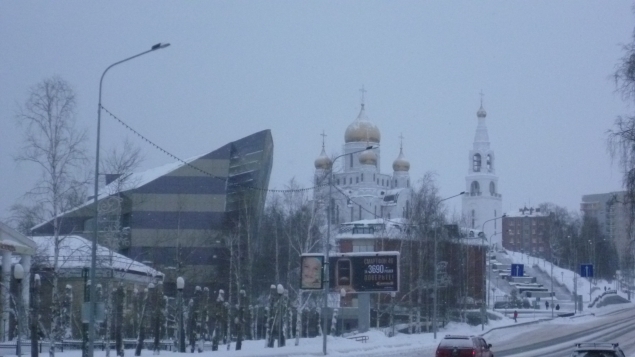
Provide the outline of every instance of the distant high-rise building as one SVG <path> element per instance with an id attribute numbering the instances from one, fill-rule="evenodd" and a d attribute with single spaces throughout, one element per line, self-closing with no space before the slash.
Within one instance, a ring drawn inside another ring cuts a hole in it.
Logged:
<path id="1" fill-rule="evenodd" d="M 462 212 L 467 228 L 483 230 L 486 238 L 493 245 L 500 245 L 502 240 L 501 229 L 501 222 L 493 218 L 502 216 L 502 197 L 499 192 L 498 177 L 495 170 L 496 166 L 495 154 L 491 148 L 486 123 L 486 112 L 483 107 L 481 99 L 481 105 L 477 113 L 478 122 L 472 149 L 470 150 L 468 158 L 468 173 L 465 178 L 466 182 L 466 192 L 462 198 Z M 484 225 L 488 220 L 493 220 Z"/>
<path id="2" fill-rule="evenodd" d="M 625 191 L 583 195 L 580 209 L 583 214 L 597 219 L 599 226 L 606 238 L 610 239 L 615 245 L 620 255 L 620 260 L 624 262 L 625 254 L 632 253 L 635 247 L 629 245 L 632 230 L 631 225 L 631 216 L 633 213 L 630 205 L 625 203 Z"/>

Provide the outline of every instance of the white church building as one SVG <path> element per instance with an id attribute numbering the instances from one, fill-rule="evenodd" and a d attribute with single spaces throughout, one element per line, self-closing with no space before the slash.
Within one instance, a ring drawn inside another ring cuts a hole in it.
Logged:
<path id="1" fill-rule="evenodd" d="M 468 153 L 468 173 L 465 178 L 466 186 L 465 193 L 462 198 L 462 213 L 466 228 L 482 230 L 487 240 L 493 245 L 502 246 L 502 197 L 498 190 L 498 177 L 496 173 L 496 161 L 494 152 L 491 148 L 486 123 L 487 114 L 483 107 L 481 99 L 481 105 L 477 113 L 478 121 L 472 149 Z"/>
<path id="2" fill-rule="evenodd" d="M 333 173 L 333 183 L 330 206 L 330 216 L 332 224 L 338 224 L 364 220 L 408 218 L 410 199 L 412 195 L 409 172 L 410 164 L 403 154 L 403 144 L 398 156 L 392 163 L 393 173 L 381 173 L 381 150 L 379 146 L 381 139 L 380 131 L 368 118 L 365 111 L 364 103 L 362 103 L 360 111 L 356 119 L 347 127 L 344 137 L 343 153 L 335 158 L 342 169 Z M 320 156 L 315 161 L 315 184 L 325 184 L 314 194 L 328 196 L 328 174 L 333 163 L 324 151 L 324 142 Z"/>
<path id="3" fill-rule="evenodd" d="M 357 118 L 347 127 L 344 136 L 344 142 L 341 155 L 335 157 L 336 163 L 340 165 L 340 169 L 333 173 L 329 214 L 332 224 L 338 225 L 344 223 L 358 222 L 362 225 L 380 224 L 385 220 L 395 221 L 410 218 L 411 211 L 410 204 L 413 193 L 409 174 L 410 162 L 404 157 L 402 141 L 399 154 L 392 164 L 392 173 L 381 173 L 381 135 L 377 126 L 368 119 L 363 101 Z M 477 124 L 473 144 L 468 156 L 468 172 L 465 178 L 465 193 L 462 198 L 462 207 L 463 227 L 469 230 L 482 231 L 490 244 L 502 246 L 502 197 L 499 192 L 495 153 L 491 148 L 486 123 L 487 114 L 483 107 L 481 99 L 481 105 L 477 113 Z M 328 197 L 329 187 L 328 183 L 330 170 L 334 163 L 326 154 L 323 141 L 321 153 L 315 161 L 315 184 L 320 187 L 314 192 L 316 196 Z"/>

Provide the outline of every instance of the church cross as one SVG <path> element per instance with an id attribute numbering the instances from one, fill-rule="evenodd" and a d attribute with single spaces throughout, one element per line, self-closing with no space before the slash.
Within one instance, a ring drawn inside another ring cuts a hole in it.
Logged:
<path id="1" fill-rule="evenodd" d="M 324 150 L 325 144 L 325 137 L 327 136 L 324 131 L 324 129 L 321 135 L 320 133 L 320 136 L 322 136 L 322 147 Z"/>
<path id="2" fill-rule="evenodd" d="M 363 87 L 359 90 L 361 93 L 361 103 L 363 107 L 365 101 L 365 99 L 364 101 L 365 97 L 365 93 L 368 92 L 364 89 L 364 85 L 361 86 Z"/>

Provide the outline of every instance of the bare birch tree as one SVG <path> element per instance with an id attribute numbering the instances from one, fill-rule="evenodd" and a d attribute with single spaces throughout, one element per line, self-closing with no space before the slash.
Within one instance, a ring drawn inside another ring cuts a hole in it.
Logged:
<path id="1" fill-rule="evenodd" d="M 34 188 L 25 195 L 43 210 L 43 219 L 52 221 L 55 250 L 53 269 L 52 310 L 50 356 L 54 357 L 56 342 L 60 336 L 59 326 L 60 318 L 58 276 L 59 245 L 63 237 L 61 233 L 62 224 L 60 214 L 71 208 L 71 204 L 76 203 L 75 197 L 79 197 L 87 182 L 85 166 L 88 162 L 84 146 L 86 142 L 86 132 L 76 127 L 75 109 L 76 105 L 75 93 L 67 82 L 57 76 L 44 80 L 32 88 L 24 105 L 19 108 L 16 116 L 19 123 L 25 127 L 24 144 L 15 160 L 34 164 L 39 168 L 40 174 Z"/>

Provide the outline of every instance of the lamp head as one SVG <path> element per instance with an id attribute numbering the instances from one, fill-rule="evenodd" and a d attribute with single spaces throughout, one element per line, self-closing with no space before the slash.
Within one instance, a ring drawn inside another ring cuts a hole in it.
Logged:
<path id="1" fill-rule="evenodd" d="M 284 292 L 284 288 L 282 284 L 278 284 L 276 288 L 278 294 L 283 294 Z"/>
<path id="2" fill-rule="evenodd" d="M 183 278 L 182 277 L 178 277 L 176 281 L 177 286 L 177 290 L 181 291 L 182 290 L 184 289 L 184 285 L 185 283 Z"/>
<path id="3" fill-rule="evenodd" d="M 14 278 L 19 281 L 23 279 L 24 277 L 24 269 L 22 265 L 18 263 L 19 264 L 15 264 L 14 269 Z"/>
<path id="4" fill-rule="evenodd" d="M 343 287 L 342 289 L 341 287 L 340 294 L 341 297 L 345 297 L 346 295 L 346 291 Z"/>
<path id="5" fill-rule="evenodd" d="M 152 49 L 153 51 L 158 49 L 162 49 L 167 47 L 171 45 L 168 43 L 159 43 L 151 47 L 151 51 Z"/>

